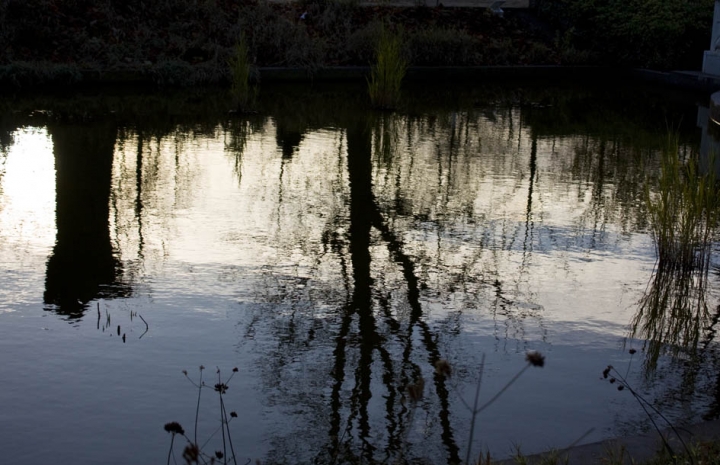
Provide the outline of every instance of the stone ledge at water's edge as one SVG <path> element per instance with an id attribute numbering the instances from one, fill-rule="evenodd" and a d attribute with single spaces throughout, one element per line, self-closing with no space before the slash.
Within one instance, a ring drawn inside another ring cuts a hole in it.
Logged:
<path id="1" fill-rule="evenodd" d="M 503 1 L 493 0 L 362 0 L 358 4 L 362 6 L 406 7 L 429 6 L 457 7 L 466 8 L 490 8 L 497 6 L 503 9 L 526 9 L 532 7 L 533 0 L 507 0 Z M 288 3 L 293 0 L 270 0 L 271 3 Z"/>

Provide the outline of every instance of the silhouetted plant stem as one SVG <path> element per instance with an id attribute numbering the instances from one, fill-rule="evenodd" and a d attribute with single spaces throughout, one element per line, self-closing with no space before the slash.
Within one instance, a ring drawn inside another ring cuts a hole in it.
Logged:
<path id="1" fill-rule="evenodd" d="M 175 435 L 179 434 L 186 438 L 184 430 L 182 426 L 177 422 L 169 422 L 164 425 L 164 430 L 171 434 L 171 442 L 168 454 L 167 464 L 169 465 L 171 456 L 173 456 L 173 448 Z M 190 442 L 188 439 L 188 443 Z"/>
<path id="2" fill-rule="evenodd" d="M 610 372 L 615 372 L 615 377 L 610 379 L 611 383 L 618 381 L 618 390 L 628 389 L 638 402 L 650 420 L 653 426 L 660 436 L 666 450 L 674 457 L 675 453 L 647 408 L 648 407 L 660 417 L 670 428 L 676 436 L 682 445 L 686 454 L 694 464 L 691 452 L 687 445 L 675 427 L 661 412 L 639 393 L 632 388 L 624 377 L 612 366 L 608 366 L 603 374 L 606 379 Z"/>
<path id="3" fill-rule="evenodd" d="M 480 374 L 476 388 L 476 394 L 471 412 L 472 414 L 470 432 L 470 437 L 468 443 L 468 448 L 466 458 L 466 464 L 470 464 L 470 460 L 475 422 L 477 414 L 492 404 L 531 366 L 539 367 L 543 367 L 545 358 L 543 355 L 535 351 L 526 352 L 526 357 L 527 365 L 520 370 L 505 386 L 488 401 L 480 407 L 477 407 L 485 360 L 485 354 L 482 355 L 480 370 Z M 446 361 L 441 361 L 436 364 L 436 370 L 441 372 L 447 370 L 442 376 L 450 376 L 450 368 Z M 460 397 L 463 403 L 467 408 L 467 403 Z M 442 366 L 447 364 L 447 368 Z"/>
<path id="4" fill-rule="evenodd" d="M 485 355 L 483 352 L 479 373 L 479 378 L 476 387 L 476 391 L 473 405 L 471 422 L 469 435 L 468 446 L 465 463 L 470 465 L 470 460 L 473 440 L 475 423 L 475 420 L 478 412 L 477 407 L 481 385 L 484 368 L 485 359 Z"/>
<path id="5" fill-rule="evenodd" d="M 226 425 L 226 419 L 224 415 L 224 408 L 222 396 L 223 392 L 223 388 L 224 384 L 222 383 L 220 370 L 219 367 L 217 371 L 218 377 L 218 383 L 215 389 L 218 391 L 220 403 L 220 415 L 222 435 L 223 447 L 223 456 L 224 460 L 223 463 L 227 463 L 226 442 L 226 433 L 225 429 Z"/>
<path id="6" fill-rule="evenodd" d="M 229 422 L 225 406 L 224 401 L 221 394 L 220 400 L 221 402 L 221 410 L 225 421 L 224 423 L 227 430 L 228 442 L 230 446 L 233 462 L 237 465 L 236 456 L 232 442 L 231 435 L 229 429 Z M 232 379 L 232 374 L 231 377 Z M 228 381 L 229 383 L 229 378 Z"/>
<path id="7" fill-rule="evenodd" d="M 474 409 L 474 413 L 479 413 L 488 407 L 493 403 L 514 383 L 532 364 L 529 363 L 524 367 L 500 390 L 489 400 L 484 404 L 480 408 Z"/>
<path id="8" fill-rule="evenodd" d="M 167 465 L 170 465 L 170 461 L 173 450 L 173 447 L 175 435 L 174 432 L 171 436 L 171 442 L 170 447 L 168 453 L 167 461 Z"/>
<path id="9" fill-rule="evenodd" d="M 183 435 L 188 443 L 183 453 L 183 458 L 188 463 L 220 463 L 227 464 L 232 462 L 237 465 L 237 459 L 232 440 L 229 427 L 230 418 L 237 418 L 237 414 L 234 410 L 228 415 L 223 396 L 227 391 L 229 382 L 239 370 L 233 367 L 230 377 L 223 383 L 221 369 L 217 368 L 218 381 L 213 387 L 219 394 L 221 423 L 200 447 L 197 441 L 197 436 L 200 402 L 203 388 L 208 386 L 202 381 L 204 366 L 200 365 L 200 381 L 196 382 L 188 376 L 187 370 L 181 370 L 187 379 L 198 389 L 198 395 L 196 407 L 194 441 L 187 437 L 181 425 L 176 422 L 172 422 L 165 425 L 165 430 L 170 433 Z M 218 429 L 222 431 L 223 448 L 211 455 L 204 452 L 205 447 L 217 433 Z M 228 457 L 227 450 L 228 443 L 232 454 L 232 460 Z M 171 441 L 170 457 L 173 453 L 173 441 Z"/>
<path id="10" fill-rule="evenodd" d="M 198 396 L 196 408 L 195 424 L 194 431 L 194 442 L 197 446 L 197 439 L 198 421 L 200 404 L 202 385 L 203 387 L 202 377 L 204 368 L 201 364 L 200 369 L 200 377 L 198 385 Z"/>

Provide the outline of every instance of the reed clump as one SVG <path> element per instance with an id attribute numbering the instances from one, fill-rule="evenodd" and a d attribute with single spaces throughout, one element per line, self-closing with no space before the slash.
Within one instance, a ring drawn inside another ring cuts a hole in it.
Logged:
<path id="1" fill-rule="evenodd" d="M 702 328 L 706 327 L 710 316 L 705 296 L 707 288 L 713 239 L 718 221 L 719 199 L 715 174 L 712 168 L 702 171 L 697 156 L 692 155 L 682 158 L 679 153 L 679 144 L 676 136 L 670 136 L 662 153 L 661 172 L 657 179 L 648 181 L 645 187 L 645 198 L 649 215 L 652 235 L 656 246 L 657 262 L 649 285 L 631 325 L 630 338 L 639 336 L 647 340 L 648 368 L 652 369 L 663 351 L 669 347 L 675 356 L 683 349 L 693 353 L 697 347 Z"/>
<path id="2" fill-rule="evenodd" d="M 254 71 L 244 36 L 243 35 L 235 46 L 231 57 L 228 62 L 230 71 L 231 87 L 231 95 L 236 111 L 241 112 L 249 112 L 254 110 L 257 96 L 257 86 L 254 85 Z"/>
<path id="3" fill-rule="evenodd" d="M 379 109 L 388 110 L 396 108 L 399 102 L 402 81 L 407 71 L 408 62 L 403 56 L 403 46 L 401 36 L 382 27 L 375 49 L 375 62 L 371 68 L 371 75 L 368 81 L 368 90 L 371 102 L 374 107 Z"/>

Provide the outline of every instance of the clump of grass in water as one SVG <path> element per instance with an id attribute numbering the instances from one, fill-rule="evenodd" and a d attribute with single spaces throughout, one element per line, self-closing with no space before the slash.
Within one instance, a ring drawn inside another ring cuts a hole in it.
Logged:
<path id="1" fill-rule="evenodd" d="M 236 110 L 243 113 L 250 112 L 254 110 L 257 94 L 257 87 L 252 84 L 253 72 L 253 67 L 250 60 L 247 45 L 243 36 L 234 48 L 234 52 L 228 63 L 229 64 L 231 81 L 231 94 Z"/>
<path id="2" fill-rule="evenodd" d="M 375 62 L 371 69 L 371 75 L 367 85 L 371 102 L 374 107 L 381 109 L 388 110 L 396 108 L 399 101 L 401 84 L 407 70 L 408 63 L 402 56 L 402 41 L 400 35 L 391 32 L 383 28 L 376 45 L 375 52 Z"/>
<path id="3" fill-rule="evenodd" d="M 679 144 L 676 136 L 670 136 L 662 155 L 661 173 L 655 184 L 647 181 L 645 191 L 652 232 L 657 252 L 657 263 L 649 285 L 631 325 L 630 339 L 639 335 L 648 341 L 646 348 L 648 356 L 646 364 L 650 372 L 654 368 L 661 353 L 669 346 L 676 356 L 682 349 L 694 353 L 697 347 L 701 329 L 707 326 L 710 316 L 705 298 L 711 254 L 712 237 L 719 219 L 719 200 L 714 170 L 700 173 L 698 156 L 690 156 L 684 162 L 679 154 Z"/>
<path id="4" fill-rule="evenodd" d="M 233 368 L 231 376 L 223 382 L 221 375 L 221 370 L 217 368 L 217 382 L 212 387 L 218 394 L 220 407 L 220 425 L 201 446 L 198 441 L 198 421 L 201 401 L 202 389 L 211 387 L 203 382 L 203 374 L 205 367 L 201 365 L 199 369 L 200 375 L 197 383 L 189 377 L 187 371 L 183 369 L 183 373 L 187 378 L 198 390 L 198 395 L 196 408 L 194 434 L 192 440 L 187 436 L 182 426 L 177 422 L 171 422 L 164 425 L 164 429 L 172 435 L 167 461 L 168 465 L 170 464 L 171 457 L 174 457 L 174 444 L 175 436 L 179 435 L 185 438 L 187 442 L 182 456 L 186 463 L 199 463 L 200 459 L 204 463 L 220 463 L 226 465 L 232 463 L 237 465 L 237 459 L 232 442 L 229 425 L 233 418 L 237 418 L 237 413 L 233 411 L 227 412 L 223 396 L 229 387 L 229 383 L 239 368 Z M 217 450 L 211 455 L 205 452 L 204 448 L 212 438 L 216 435 L 220 430 L 222 434 L 222 450 Z M 231 455 L 227 455 L 229 450 Z"/>

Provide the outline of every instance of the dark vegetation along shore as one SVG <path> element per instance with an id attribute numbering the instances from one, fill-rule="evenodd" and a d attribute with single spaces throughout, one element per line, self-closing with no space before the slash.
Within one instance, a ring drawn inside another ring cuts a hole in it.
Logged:
<path id="1" fill-rule="evenodd" d="M 402 52 L 410 66 L 580 65 L 634 67 L 657 69 L 699 69 L 704 51 L 709 45 L 714 0 L 535 0 L 527 10 L 506 10 L 502 18 L 483 8 L 418 7 L 397 7 L 381 3 L 367 7 L 354 0 L 303 0 L 279 3 L 251 0 L 4 0 L 0 2 L 0 84 L 9 87 L 29 87 L 40 84 L 70 84 L 88 80 L 111 81 L 151 81 L 161 85 L 189 85 L 227 83 L 230 79 L 229 63 L 236 45 L 245 39 L 249 59 L 255 67 L 287 67 L 305 70 L 309 76 L 325 67 L 368 66 L 373 59 L 375 43 L 386 28 L 401 36 Z"/>

